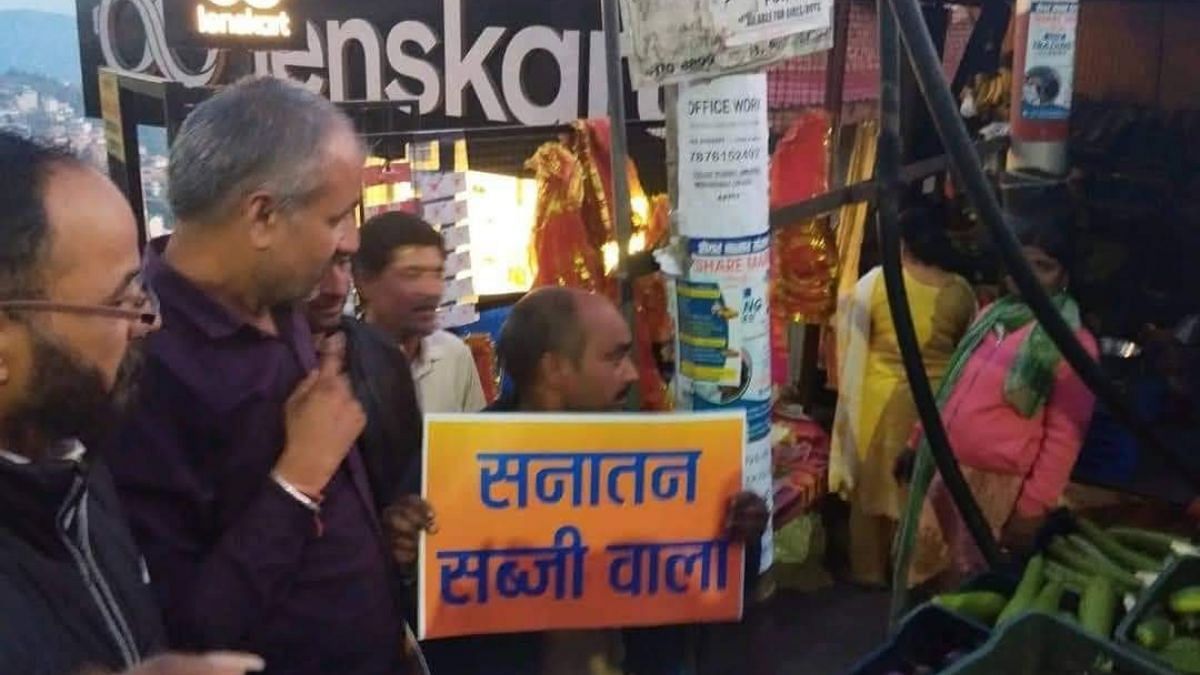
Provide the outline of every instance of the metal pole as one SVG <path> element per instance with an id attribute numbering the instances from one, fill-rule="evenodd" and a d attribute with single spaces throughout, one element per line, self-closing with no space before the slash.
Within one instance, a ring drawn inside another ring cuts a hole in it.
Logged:
<path id="1" fill-rule="evenodd" d="M 636 335 L 636 314 L 633 300 L 632 283 L 628 268 L 628 247 L 632 232 L 630 191 L 627 170 L 628 152 L 622 59 L 620 48 L 620 24 L 618 0 L 603 0 L 603 22 L 606 50 L 606 70 L 608 89 L 608 109 L 610 121 L 610 152 L 612 173 L 614 233 L 618 249 L 618 260 L 616 274 L 622 311 L 631 330 Z M 629 398 L 629 409 L 635 409 L 641 404 L 634 395 Z"/>
<path id="2" fill-rule="evenodd" d="M 932 456 L 947 488 L 953 497 L 964 523 L 989 565 L 994 566 L 1000 561 L 999 548 L 964 478 L 951 450 L 929 380 L 924 368 L 911 311 L 907 298 L 901 260 L 901 244 L 899 235 L 901 146 L 900 133 L 900 99 L 903 62 L 895 18 L 884 0 L 878 2 L 880 73 L 880 122 L 876 173 L 880 188 L 877 206 L 877 224 L 888 303 L 895 328 L 905 370 Z M 894 580 L 892 619 L 897 620 L 906 606 L 906 579 L 898 578 Z"/>

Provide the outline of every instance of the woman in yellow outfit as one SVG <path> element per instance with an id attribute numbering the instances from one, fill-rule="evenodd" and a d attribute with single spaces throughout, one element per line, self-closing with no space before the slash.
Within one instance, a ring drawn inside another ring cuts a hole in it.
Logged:
<path id="1" fill-rule="evenodd" d="M 850 572 L 852 581 L 871 586 L 884 586 L 890 576 L 891 547 L 905 495 L 903 487 L 893 478 L 893 464 L 908 440 L 918 416 L 905 373 L 888 304 L 882 270 L 876 267 L 859 281 L 853 294 L 840 300 L 837 319 L 839 401 L 833 431 L 829 486 L 850 503 Z M 959 340 L 967 330 L 977 309 L 973 291 L 964 279 L 946 269 L 954 253 L 948 239 L 928 208 L 905 210 L 900 219 L 903 243 L 902 258 L 906 290 L 926 371 L 936 391 Z"/>

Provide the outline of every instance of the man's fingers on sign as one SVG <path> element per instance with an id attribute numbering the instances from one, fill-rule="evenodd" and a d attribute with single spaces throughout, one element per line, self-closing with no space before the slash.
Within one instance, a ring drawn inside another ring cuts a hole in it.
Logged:
<path id="1" fill-rule="evenodd" d="M 435 514 L 431 506 L 419 497 L 411 495 L 402 499 L 385 511 L 385 519 L 393 553 L 399 563 L 408 564 L 415 563 L 421 532 L 437 533 Z"/>
<path id="2" fill-rule="evenodd" d="M 756 540 L 761 537 L 767 523 L 769 515 L 766 503 L 762 497 L 755 493 L 747 491 L 740 493 L 731 499 L 727 513 L 726 532 L 731 539 L 748 542 Z"/>

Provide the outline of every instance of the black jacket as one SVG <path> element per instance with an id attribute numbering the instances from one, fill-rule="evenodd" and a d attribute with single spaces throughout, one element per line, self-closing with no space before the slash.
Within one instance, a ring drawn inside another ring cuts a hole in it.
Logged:
<path id="1" fill-rule="evenodd" d="M 346 318 L 342 326 L 347 346 L 347 373 L 354 391 L 365 410 L 367 423 L 358 445 L 367 469 L 376 504 L 380 512 L 404 495 L 420 494 L 423 422 L 408 361 L 402 351 L 383 333 L 356 319 Z"/>
<path id="2" fill-rule="evenodd" d="M 346 371 L 352 387 L 366 414 L 367 423 L 357 445 L 366 468 L 378 514 L 405 495 L 421 494 L 423 421 L 409 364 L 403 352 L 384 334 L 361 321 L 347 317 L 342 324 L 347 346 Z M 417 599 L 415 579 L 408 571 L 396 570 L 395 596 L 409 625 L 416 625 Z"/>
<path id="3" fill-rule="evenodd" d="M 161 621 L 142 562 L 115 497 L 111 479 L 104 467 L 65 460 L 22 465 L 0 458 L 0 673 L 27 675 L 73 675 L 89 667 L 121 672 L 157 651 L 164 642 Z"/>

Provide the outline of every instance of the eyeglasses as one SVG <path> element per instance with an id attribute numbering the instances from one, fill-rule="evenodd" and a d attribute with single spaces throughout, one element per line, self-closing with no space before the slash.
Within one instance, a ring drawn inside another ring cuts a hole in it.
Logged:
<path id="1" fill-rule="evenodd" d="M 95 316 L 135 322 L 147 327 L 156 326 L 160 319 L 160 305 L 156 294 L 152 291 L 139 274 L 129 284 L 134 291 L 133 297 L 122 299 L 119 304 L 109 305 L 96 305 L 36 300 L 22 300 L 0 301 L 0 310 L 61 313 L 85 316 Z"/>

